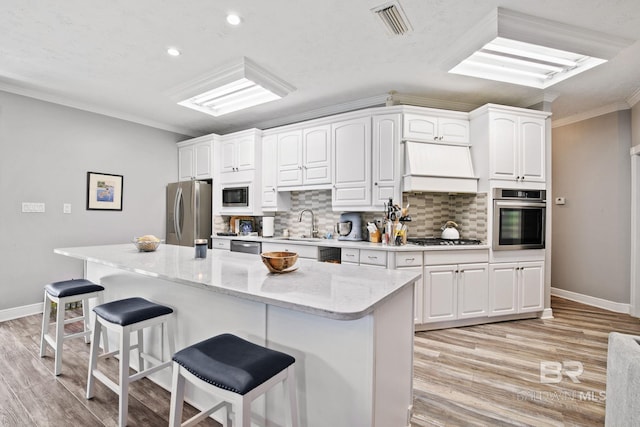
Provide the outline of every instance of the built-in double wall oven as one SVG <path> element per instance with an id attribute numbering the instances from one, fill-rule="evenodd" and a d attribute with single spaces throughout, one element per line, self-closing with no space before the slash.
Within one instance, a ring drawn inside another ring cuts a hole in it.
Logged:
<path id="1" fill-rule="evenodd" d="M 494 188 L 493 193 L 493 238 L 492 246 L 493 250 L 543 249 L 545 246 L 546 190 L 529 190 Z"/>

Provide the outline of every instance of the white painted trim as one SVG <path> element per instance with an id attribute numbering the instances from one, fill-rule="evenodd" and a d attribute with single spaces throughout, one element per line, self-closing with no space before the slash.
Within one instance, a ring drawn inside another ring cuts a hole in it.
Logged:
<path id="1" fill-rule="evenodd" d="M 0 322 L 2 322 L 27 316 L 42 313 L 43 309 L 43 304 L 41 301 L 40 303 L 0 310 Z"/>
<path id="2" fill-rule="evenodd" d="M 637 260 L 640 252 L 640 222 L 638 218 L 640 214 L 640 146 L 635 146 L 630 150 L 631 156 L 631 218 L 630 231 L 631 235 L 630 250 L 630 310 L 630 314 L 636 317 L 640 317 L 640 262 Z"/>
<path id="3" fill-rule="evenodd" d="M 573 301 L 596 307 L 619 313 L 629 314 L 630 310 L 630 305 L 625 303 L 620 303 L 607 300 L 578 293 L 557 288 L 551 287 L 551 295 L 561 297 Z"/>
<path id="4" fill-rule="evenodd" d="M 554 318 L 552 309 L 550 308 L 545 308 L 541 314 L 540 319 L 545 320 L 552 319 Z"/>
<path id="5" fill-rule="evenodd" d="M 602 106 L 595 109 L 583 112 L 570 116 L 552 121 L 552 127 L 554 128 L 564 126 L 610 113 L 629 109 L 630 105 L 625 101 L 618 102 Z"/>
<path id="6" fill-rule="evenodd" d="M 639 101 L 640 103 L 640 88 L 637 89 L 637 90 L 626 99 L 626 102 L 632 107 L 634 107 Z"/>

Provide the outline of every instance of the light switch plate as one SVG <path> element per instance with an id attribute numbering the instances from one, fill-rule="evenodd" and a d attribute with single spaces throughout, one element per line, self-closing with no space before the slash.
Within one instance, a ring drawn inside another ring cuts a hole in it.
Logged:
<path id="1" fill-rule="evenodd" d="M 66 214 L 70 214 L 71 212 L 71 204 L 69 203 L 64 203 L 63 206 L 63 213 Z"/>

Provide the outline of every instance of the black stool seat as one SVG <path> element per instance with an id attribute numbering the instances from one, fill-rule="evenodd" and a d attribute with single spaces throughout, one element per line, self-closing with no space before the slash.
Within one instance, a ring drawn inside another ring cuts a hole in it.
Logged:
<path id="1" fill-rule="evenodd" d="M 160 316 L 172 313 L 174 310 L 169 307 L 154 303 L 142 298 L 135 297 L 126 299 L 118 300 L 97 306 L 93 309 L 96 314 L 108 322 L 118 324 L 122 326 L 126 326 Z"/>
<path id="2" fill-rule="evenodd" d="M 295 362 L 294 358 L 290 355 L 254 344 L 231 334 L 222 334 L 190 346 L 178 352 L 173 356 L 173 360 L 200 379 L 217 387 L 243 395 L 266 381 Z"/>
<path id="3" fill-rule="evenodd" d="M 45 289 L 48 294 L 56 297 L 61 298 L 88 293 L 103 291 L 105 288 L 90 281 L 85 279 L 74 279 L 70 280 L 56 282 L 45 285 Z"/>

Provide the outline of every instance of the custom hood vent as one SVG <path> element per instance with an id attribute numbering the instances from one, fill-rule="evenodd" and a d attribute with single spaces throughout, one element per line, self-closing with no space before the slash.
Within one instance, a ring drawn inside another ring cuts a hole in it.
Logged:
<path id="1" fill-rule="evenodd" d="M 461 145 L 449 145 L 406 141 L 405 146 L 405 174 L 403 178 L 403 191 L 469 193 L 477 193 L 478 187 L 478 179 L 474 173 L 471 157 L 470 147 Z"/>
<path id="2" fill-rule="evenodd" d="M 399 2 L 397 0 L 383 4 L 370 10 L 379 17 L 385 26 L 388 32 L 392 35 L 403 35 L 413 30 Z"/>

